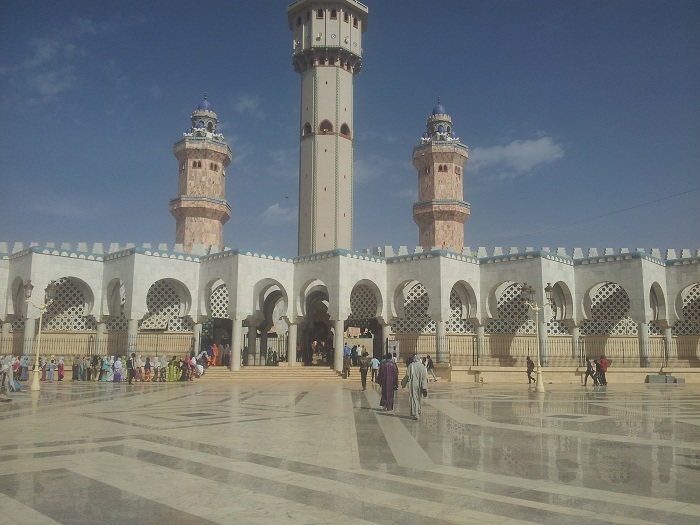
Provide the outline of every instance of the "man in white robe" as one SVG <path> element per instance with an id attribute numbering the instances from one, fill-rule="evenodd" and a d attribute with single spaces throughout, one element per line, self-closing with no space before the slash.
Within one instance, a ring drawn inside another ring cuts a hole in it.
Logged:
<path id="1" fill-rule="evenodd" d="M 404 388 L 408 386 L 409 392 L 410 412 L 412 417 L 418 421 L 421 411 L 421 403 L 423 395 L 423 391 L 427 392 L 428 378 L 426 369 L 417 355 L 414 355 L 413 359 L 407 369 L 406 374 L 401 383 Z"/>

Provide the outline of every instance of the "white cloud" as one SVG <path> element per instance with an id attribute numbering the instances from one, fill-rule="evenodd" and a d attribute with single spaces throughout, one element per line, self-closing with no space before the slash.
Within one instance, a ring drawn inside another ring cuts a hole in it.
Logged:
<path id="1" fill-rule="evenodd" d="M 27 80 L 30 87 L 45 101 L 49 100 L 61 93 L 68 90 L 76 83 L 75 66 L 66 66 L 55 70 L 50 70 L 30 76 Z"/>
<path id="2" fill-rule="evenodd" d="M 564 157 L 564 149 L 550 137 L 546 136 L 531 140 L 516 140 L 506 145 L 483 148 L 475 147 L 471 149 L 468 166 L 473 173 L 477 173 L 486 179 L 511 180 L 519 176 L 527 174 L 543 165 L 552 163 Z"/>
<path id="3" fill-rule="evenodd" d="M 233 110 L 239 113 L 247 114 L 257 118 L 263 118 L 264 114 L 260 108 L 260 99 L 256 96 L 246 94 L 242 94 L 233 99 L 232 104 Z"/>
<path id="4" fill-rule="evenodd" d="M 292 206 L 286 207 L 277 203 L 276 203 L 269 206 L 261 215 L 262 222 L 267 225 L 273 226 L 285 222 L 296 222 L 298 218 L 298 206 Z"/>

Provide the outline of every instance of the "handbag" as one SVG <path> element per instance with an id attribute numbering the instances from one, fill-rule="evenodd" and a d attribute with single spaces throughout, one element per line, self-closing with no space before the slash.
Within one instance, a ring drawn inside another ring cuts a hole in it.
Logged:
<path id="1" fill-rule="evenodd" d="M 422 396 L 427 399 L 428 393 L 427 389 L 421 389 Z"/>

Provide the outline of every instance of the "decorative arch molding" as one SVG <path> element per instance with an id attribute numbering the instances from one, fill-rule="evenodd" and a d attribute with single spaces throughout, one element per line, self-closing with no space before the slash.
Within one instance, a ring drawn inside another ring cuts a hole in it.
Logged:
<path id="1" fill-rule="evenodd" d="M 374 319 L 380 317 L 383 310 L 383 299 L 381 291 L 377 285 L 372 281 L 364 279 L 357 282 L 353 287 L 350 296 L 350 314 L 349 319 L 356 319 L 360 320 L 369 319 Z"/>
<path id="2" fill-rule="evenodd" d="M 581 325 L 581 335 L 600 335 L 604 336 L 617 335 L 638 336 L 638 327 L 629 315 L 631 307 L 631 301 L 625 289 L 616 282 L 606 281 L 594 285 L 585 293 L 583 307 L 586 320 Z"/>
<path id="3" fill-rule="evenodd" d="M 102 312 L 111 317 L 119 317 L 123 315 L 126 298 L 125 285 L 120 278 L 114 278 L 107 284 L 106 291 L 103 297 L 103 305 Z"/>
<path id="4" fill-rule="evenodd" d="M 428 314 L 430 306 L 430 300 L 428 292 L 424 284 L 418 281 L 406 281 L 396 289 L 395 296 L 395 305 L 397 312 L 397 318 L 391 329 L 396 333 L 436 333 L 436 323 Z M 398 315 L 398 305 L 403 304 L 402 311 L 403 315 Z"/>
<path id="5" fill-rule="evenodd" d="M 319 134 L 325 135 L 330 134 L 332 134 L 334 130 L 333 125 L 328 119 L 324 119 L 319 125 Z"/>
<path id="6" fill-rule="evenodd" d="M 6 312 L 7 316 L 14 316 L 15 319 L 24 315 L 26 303 L 24 299 L 24 293 L 23 288 L 25 283 L 21 277 L 17 276 L 12 282 L 10 289 L 11 295 L 6 298 Z"/>
<path id="7" fill-rule="evenodd" d="M 562 281 L 558 281 L 553 284 L 553 293 L 551 310 L 552 316 L 547 322 L 547 332 L 551 335 L 569 335 L 569 327 L 573 324 L 574 320 L 573 296 L 568 285 Z"/>
<path id="8" fill-rule="evenodd" d="M 672 329 L 673 335 L 692 336 L 700 336 L 700 283 L 694 283 L 681 290 L 676 299 L 676 310 L 679 315 L 679 321 L 675 323 Z"/>
<path id="9" fill-rule="evenodd" d="M 664 290 L 658 282 L 653 282 L 649 289 L 649 293 L 648 302 L 650 310 L 649 314 L 647 317 L 650 321 L 667 323 L 669 316 L 668 307 Z"/>
<path id="10" fill-rule="evenodd" d="M 220 278 L 214 278 L 206 283 L 203 290 L 202 299 L 204 303 L 200 311 L 206 312 L 206 316 L 210 318 L 230 319 L 229 313 L 230 295 L 228 286 L 224 280 Z"/>
<path id="11" fill-rule="evenodd" d="M 326 308 L 329 308 L 329 295 L 327 286 L 321 279 L 310 279 L 301 286 L 297 298 L 296 309 L 300 317 L 307 317 L 309 314 L 308 308 L 311 300 L 316 301 L 321 300 L 325 302 Z"/>
<path id="12" fill-rule="evenodd" d="M 351 133 L 350 127 L 347 123 L 343 123 L 340 127 L 340 136 L 350 139 L 352 138 Z"/>
<path id="13" fill-rule="evenodd" d="M 91 315 L 94 305 L 94 295 L 92 289 L 81 279 L 71 276 L 66 276 L 55 280 L 58 286 L 55 299 L 47 309 L 44 315 L 44 329 L 59 331 L 77 331 L 96 330 L 96 319 Z"/>
<path id="14" fill-rule="evenodd" d="M 446 329 L 447 333 L 469 334 L 474 333 L 474 328 L 470 320 L 476 318 L 476 302 L 475 295 L 469 284 L 463 281 L 454 284 L 450 293 L 450 315 L 447 322 Z"/>
<path id="15" fill-rule="evenodd" d="M 534 335 L 536 331 L 535 321 L 530 317 L 529 309 L 522 295 L 522 284 L 509 280 L 494 287 L 492 296 L 489 300 L 491 312 L 496 314 L 485 328 L 485 333 L 494 334 Z"/>
<path id="16" fill-rule="evenodd" d="M 139 329 L 144 330 L 160 330 L 180 332 L 192 331 L 192 322 L 186 317 L 190 315 L 191 303 L 191 295 L 189 289 L 181 281 L 171 278 L 163 278 L 152 284 L 149 288 L 146 299 L 146 305 L 149 312 L 142 318 Z"/>
<path id="17" fill-rule="evenodd" d="M 513 285 L 521 286 L 514 281 L 504 281 L 493 286 L 488 294 L 486 306 L 487 310 L 486 313 L 488 319 L 497 319 L 499 315 L 498 302 L 504 291 Z"/>

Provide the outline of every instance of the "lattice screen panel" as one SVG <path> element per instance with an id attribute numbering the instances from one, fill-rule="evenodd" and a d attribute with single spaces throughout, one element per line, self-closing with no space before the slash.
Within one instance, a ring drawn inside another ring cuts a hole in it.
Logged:
<path id="1" fill-rule="evenodd" d="M 229 301 L 229 293 L 226 284 L 222 284 L 213 290 L 210 296 L 210 316 L 214 318 L 227 319 L 231 319 L 228 313 Z"/>
<path id="2" fill-rule="evenodd" d="M 351 309 L 349 320 L 354 320 L 373 319 L 376 317 L 377 305 L 377 299 L 371 288 L 366 285 L 360 285 L 355 287 L 352 291 L 350 299 Z"/>
<path id="3" fill-rule="evenodd" d="M 507 287 L 500 295 L 497 302 L 497 306 L 499 318 L 491 321 L 485 328 L 485 332 L 492 334 L 507 334 L 534 335 L 536 332 L 535 322 L 529 316 L 529 308 L 521 294 L 522 286 L 518 283 L 514 283 Z"/>
<path id="4" fill-rule="evenodd" d="M 55 281 L 58 286 L 54 302 L 47 309 L 44 315 L 44 325 L 43 329 L 49 330 L 70 331 L 77 331 L 96 330 L 96 325 L 95 319 L 90 316 L 83 316 L 86 306 L 86 302 L 83 293 L 77 285 L 69 278 L 62 278 Z"/>
<path id="5" fill-rule="evenodd" d="M 700 284 L 695 284 L 689 291 L 683 300 L 682 315 L 682 320 L 676 323 L 672 329 L 674 335 L 682 335 L 687 336 L 700 335 Z"/>
<path id="6" fill-rule="evenodd" d="M 592 318 L 581 324 L 581 335 L 638 335 L 638 326 L 628 315 L 630 308 L 630 300 L 625 290 L 618 283 L 606 283 L 600 287 L 592 299 L 591 306 Z"/>
<path id="7" fill-rule="evenodd" d="M 405 317 L 396 321 L 392 328 L 393 333 L 436 333 L 435 322 L 431 320 L 427 313 L 429 305 L 429 298 L 427 292 L 422 284 L 418 283 L 411 288 L 408 293 L 404 305 Z"/>
<path id="8" fill-rule="evenodd" d="M 139 328 L 143 330 L 192 331 L 192 323 L 186 319 L 179 317 L 181 300 L 177 291 L 166 279 L 162 279 L 153 284 L 149 290 L 147 297 L 147 303 L 148 313 L 142 320 Z"/>
<path id="9" fill-rule="evenodd" d="M 450 295 L 450 317 L 447 323 L 446 329 L 447 333 L 468 334 L 474 334 L 474 329 L 471 323 L 467 320 L 461 318 L 462 312 L 462 303 L 458 293 L 453 289 Z"/>
<path id="10" fill-rule="evenodd" d="M 106 326 L 106 330 L 109 332 L 122 332 L 128 330 L 128 320 L 125 316 L 123 311 L 119 317 L 110 319 Z"/>

